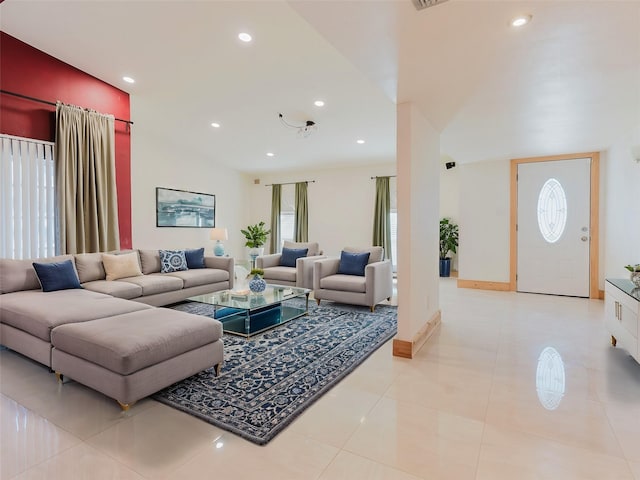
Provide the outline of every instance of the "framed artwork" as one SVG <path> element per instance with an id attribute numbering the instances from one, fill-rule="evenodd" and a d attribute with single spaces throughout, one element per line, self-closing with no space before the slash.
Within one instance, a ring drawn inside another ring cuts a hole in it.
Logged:
<path id="1" fill-rule="evenodd" d="M 156 187 L 156 227 L 180 227 L 203 228 L 211 228 L 215 226 L 215 195 L 164 188 L 160 187 Z"/>

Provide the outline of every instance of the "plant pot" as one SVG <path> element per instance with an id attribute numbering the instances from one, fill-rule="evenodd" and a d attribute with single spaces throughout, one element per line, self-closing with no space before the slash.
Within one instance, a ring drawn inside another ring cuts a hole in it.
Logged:
<path id="1" fill-rule="evenodd" d="M 251 292 L 256 293 L 262 293 L 266 288 L 267 284 L 265 280 L 257 274 L 255 274 L 251 280 L 249 282 L 249 288 Z"/>
<path id="2" fill-rule="evenodd" d="M 640 272 L 631 272 L 630 277 L 631 281 L 633 282 L 635 286 L 640 287 Z"/>
<path id="3" fill-rule="evenodd" d="M 445 259 L 440 259 L 439 264 L 439 276 L 442 277 L 449 277 L 450 275 L 451 263 L 451 258 L 443 258 Z"/>
<path id="4" fill-rule="evenodd" d="M 262 256 L 264 253 L 264 247 L 256 247 L 252 248 L 249 248 L 249 256 L 254 258 L 260 256 Z"/>

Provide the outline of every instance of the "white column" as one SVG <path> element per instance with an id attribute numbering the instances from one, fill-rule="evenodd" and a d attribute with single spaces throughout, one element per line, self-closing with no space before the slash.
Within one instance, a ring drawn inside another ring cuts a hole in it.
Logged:
<path id="1" fill-rule="evenodd" d="M 402 103 L 397 106 L 397 174 L 398 196 L 398 333 L 394 341 L 393 355 L 411 358 L 440 323 L 438 250 L 439 240 L 439 188 L 440 166 L 440 137 L 437 131 L 412 103 Z"/>

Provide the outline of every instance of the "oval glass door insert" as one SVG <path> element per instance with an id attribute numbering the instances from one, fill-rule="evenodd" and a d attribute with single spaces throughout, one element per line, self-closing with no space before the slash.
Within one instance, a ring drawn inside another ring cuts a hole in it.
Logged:
<path id="1" fill-rule="evenodd" d="M 566 226 L 567 216 L 567 204 L 565 192 L 559 181 L 553 178 L 549 178 L 543 185 L 539 193 L 537 209 L 538 225 L 543 238 L 549 243 L 554 243 L 558 241 L 562 235 Z"/>

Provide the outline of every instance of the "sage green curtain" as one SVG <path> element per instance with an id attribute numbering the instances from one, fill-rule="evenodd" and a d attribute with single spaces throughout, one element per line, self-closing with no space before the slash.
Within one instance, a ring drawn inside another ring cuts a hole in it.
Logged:
<path id="1" fill-rule="evenodd" d="M 391 233 L 390 212 L 391 208 L 390 195 L 390 177 L 376 177 L 376 195 L 374 212 L 373 243 L 374 246 L 383 246 L 386 259 L 391 260 Z"/>
<path id="2" fill-rule="evenodd" d="M 273 184 L 272 189 L 271 223 L 270 226 L 271 231 L 270 238 L 270 253 L 278 253 L 280 249 L 281 225 L 280 217 L 281 213 L 281 184 Z"/>
<path id="3" fill-rule="evenodd" d="M 299 182 L 295 184 L 295 221 L 294 240 L 297 242 L 308 242 L 308 212 L 307 189 L 307 182 Z"/>
<path id="4" fill-rule="evenodd" d="M 119 234 L 115 163 L 114 128 L 114 117 L 57 102 L 56 111 L 56 134 L 55 149 L 57 201 L 58 205 L 58 228 L 60 236 L 60 253 L 66 254 L 99 252 L 119 249 Z"/>

